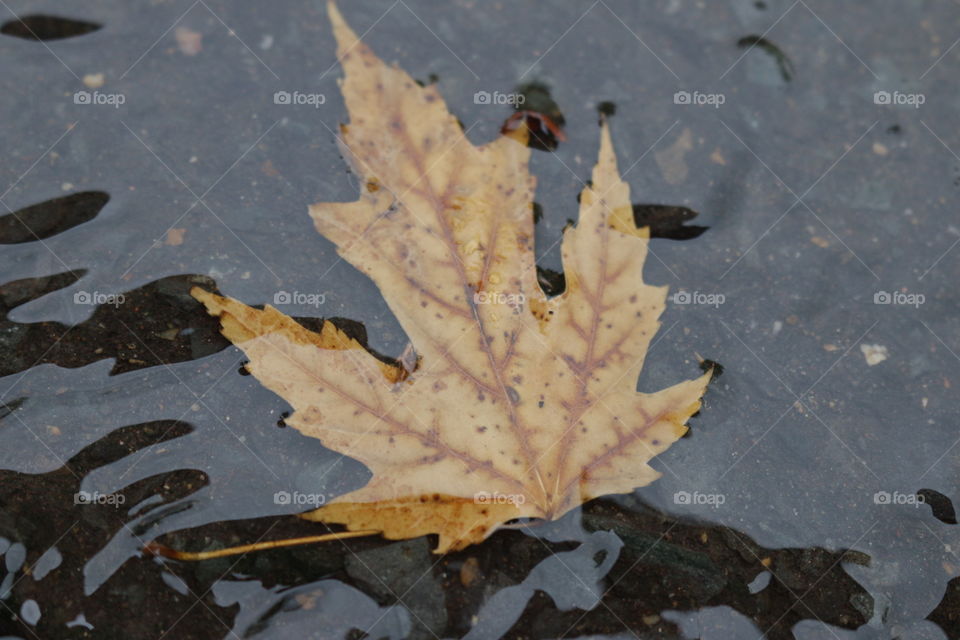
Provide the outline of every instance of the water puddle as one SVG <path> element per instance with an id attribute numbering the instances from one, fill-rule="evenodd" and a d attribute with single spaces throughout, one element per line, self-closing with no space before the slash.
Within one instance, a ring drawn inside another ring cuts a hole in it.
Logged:
<path id="1" fill-rule="evenodd" d="M 434 539 L 358 538 L 185 563 L 143 553 L 149 541 L 194 552 L 327 532 L 296 514 L 368 483 L 368 469 L 285 426 L 292 408 L 246 373 L 246 359 L 189 292 L 198 285 L 258 306 L 273 305 L 312 330 L 328 319 L 382 360 L 415 370 L 418 359 L 376 287 L 315 231 L 306 207 L 317 200 L 350 202 L 367 186 L 346 168 L 336 136 L 345 119 L 327 14 L 321 2 L 269 13 L 241 4 L 128 3 L 97 0 L 78 18 L 22 13 L 0 26 L 0 54 L 8 61 L 1 96 L 0 334 L 0 638 L 668 638 L 930 638 L 960 637 L 960 538 L 955 507 L 960 466 L 955 399 L 958 316 L 955 213 L 955 99 L 948 95 L 957 7 L 908 5 L 887 11 L 740 0 L 702 5 L 671 0 L 654 7 L 615 2 L 551 7 L 344 3 L 341 8 L 382 54 L 441 91 L 476 143 L 523 123 L 532 131 L 538 283 L 550 297 L 565 291 L 559 246 L 595 159 L 598 117 L 611 123 L 637 223 L 651 228 L 644 282 L 669 287 L 671 297 L 637 387 L 649 391 L 712 368 L 715 376 L 687 435 L 652 462 L 662 478 L 628 495 L 607 496 L 541 526 L 518 523 L 463 551 L 437 556 Z M 872 102 L 875 90 L 930 66 L 923 111 Z M 723 105 L 676 104 L 675 93 L 722 91 Z M 325 100 L 286 104 L 274 95 L 308 90 Z M 496 104 L 474 96 L 512 90 L 523 103 Z M 870 364 L 860 345 L 883 348 L 886 359 Z M 890 51 L 887 43 L 921 40 L 930 46 Z M 927 302 L 911 306 L 894 302 L 919 290 Z M 76 100 L 79 91 L 123 99 Z"/>

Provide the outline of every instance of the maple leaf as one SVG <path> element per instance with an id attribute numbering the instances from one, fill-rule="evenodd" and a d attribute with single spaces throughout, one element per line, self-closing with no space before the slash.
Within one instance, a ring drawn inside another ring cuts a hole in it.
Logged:
<path id="1" fill-rule="evenodd" d="M 437 553 L 456 550 L 485 539 L 502 524 L 516 518 L 555 519 L 593 497 L 628 492 L 652 482 L 661 475 L 647 463 L 686 432 L 685 421 L 698 410 L 710 373 L 651 394 L 635 392 L 636 383 L 668 291 L 640 280 L 650 232 L 634 224 L 628 185 L 620 179 L 608 126 L 602 124 L 599 156 L 590 184 L 581 192 L 578 224 L 564 233 L 561 250 L 567 289 L 549 300 L 536 282 L 532 205 L 535 181 L 529 172 L 525 127 L 478 148 L 469 141 L 434 86 L 421 87 L 400 68 L 384 64 L 355 34 L 331 3 L 329 11 L 345 76 L 341 88 L 351 121 L 340 129 L 345 153 L 367 185 L 357 202 L 312 204 L 309 211 L 318 231 L 336 244 L 339 254 L 374 281 L 420 356 L 415 368 L 379 359 L 328 321 L 315 333 L 268 305 L 263 311 L 197 288 L 192 294 L 222 321 L 222 333 L 247 354 L 249 372 L 295 408 L 287 423 L 331 449 L 361 461 L 373 474 L 369 483 L 302 517 L 345 525 L 350 531 L 375 531 L 392 540 L 438 533 Z"/>

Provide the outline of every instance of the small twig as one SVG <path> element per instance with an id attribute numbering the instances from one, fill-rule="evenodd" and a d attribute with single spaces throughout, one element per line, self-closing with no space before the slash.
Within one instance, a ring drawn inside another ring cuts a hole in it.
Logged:
<path id="1" fill-rule="evenodd" d="M 179 551 L 155 541 L 148 543 L 143 547 L 143 551 L 149 555 L 158 556 L 184 561 L 199 561 L 216 558 L 247 553 L 247 552 L 302 545 L 365 536 L 378 535 L 379 531 L 369 530 L 371 531 L 351 531 L 337 532 L 320 535 L 261 542 L 216 550 L 200 552 Z"/>

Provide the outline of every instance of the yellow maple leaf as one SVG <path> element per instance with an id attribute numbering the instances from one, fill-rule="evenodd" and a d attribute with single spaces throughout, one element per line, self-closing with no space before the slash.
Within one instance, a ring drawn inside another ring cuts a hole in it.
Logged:
<path id="1" fill-rule="evenodd" d="M 287 423 L 331 449 L 361 461 L 374 475 L 368 484 L 304 515 L 308 519 L 344 524 L 350 531 L 375 531 L 392 540 L 438 533 L 437 553 L 459 549 L 483 540 L 506 521 L 518 518 L 555 519 L 595 496 L 628 492 L 652 482 L 660 475 L 647 463 L 686 432 L 685 421 L 698 410 L 710 373 L 649 395 L 634 391 L 647 348 L 659 326 L 668 288 L 644 284 L 641 278 L 650 232 L 634 226 L 628 185 L 620 179 L 607 124 L 602 124 L 599 157 L 590 185 L 581 192 L 578 225 L 565 231 L 561 249 L 567 289 L 549 300 L 537 284 L 533 246 L 533 192 L 524 127 L 478 148 L 469 141 L 434 86 L 421 87 L 401 69 L 383 63 L 360 41 L 331 3 L 329 10 L 345 75 L 341 88 L 351 120 L 341 130 L 346 153 L 367 187 L 355 203 L 319 203 L 309 208 L 317 230 L 336 244 L 339 254 L 374 281 L 421 358 L 414 371 L 378 359 L 328 321 L 316 334 L 268 305 L 263 311 L 197 288 L 192 294 L 222 321 L 222 333 L 246 353 L 252 375 L 295 408 Z"/>

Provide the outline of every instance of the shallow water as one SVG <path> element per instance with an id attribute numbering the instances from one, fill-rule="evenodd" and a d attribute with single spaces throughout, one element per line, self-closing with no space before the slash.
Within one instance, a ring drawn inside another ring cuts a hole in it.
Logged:
<path id="1" fill-rule="evenodd" d="M 103 0 L 55 10 L 102 28 L 57 40 L 28 40 L 1 30 L 0 200 L 37 234 L 24 234 L 15 217 L 0 218 L 0 404 L 0 636 L 31 638 L 391 637 L 890 638 L 960 638 L 960 540 L 950 504 L 960 477 L 955 376 L 960 348 L 956 198 L 960 162 L 954 86 L 960 9 L 918 2 L 716 2 L 435 3 L 343 2 L 344 15 L 380 54 L 426 82 L 432 76 L 475 142 L 490 140 L 511 112 L 509 106 L 474 103 L 474 94 L 545 82 L 565 121 L 566 142 L 532 157 L 543 215 L 536 227 L 541 266 L 560 269 L 558 240 L 597 152 L 597 105 L 609 100 L 617 151 L 637 205 L 688 207 L 703 234 L 655 233 L 643 278 L 691 294 L 670 303 L 638 388 L 653 390 L 697 373 L 699 355 L 723 366 L 687 436 L 653 462 L 664 477 L 630 496 L 598 500 L 550 525 L 501 533 L 465 551 L 437 558 L 428 540 L 360 539 L 190 564 L 145 557 L 141 545 L 157 538 L 176 548 L 200 549 L 315 533 L 292 516 L 305 506 L 277 503 L 277 491 L 333 497 L 366 483 L 367 470 L 281 424 L 288 405 L 242 371 L 243 355 L 219 336 L 214 322 L 186 292 L 203 282 L 250 304 L 273 303 L 280 292 L 303 295 L 282 310 L 299 318 L 339 317 L 362 323 L 372 350 L 398 356 L 407 341 L 372 283 L 339 258 L 305 215 L 311 202 L 354 200 L 359 185 L 341 158 L 332 132 L 347 117 L 335 83 L 340 73 L 322 3 L 270 6 L 216 2 L 123 3 Z M 323 106 L 274 104 L 277 91 L 322 93 Z M 723 96 L 723 104 L 675 104 L 677 91 Z M 922 105 L 875 103 L 877 91 L 925 98 Z M 13 15 L 41 13 L 30 2 L 8 2 Z M 76 91 L 101 92 L 100 104 L 75 103 Z M 106 84 L 94 90 L 82 79 L 101 72 Z M 55 201 L 79 192 L 109 195 Z M 887 359 L 867 364 L 883 347 Z"/>

